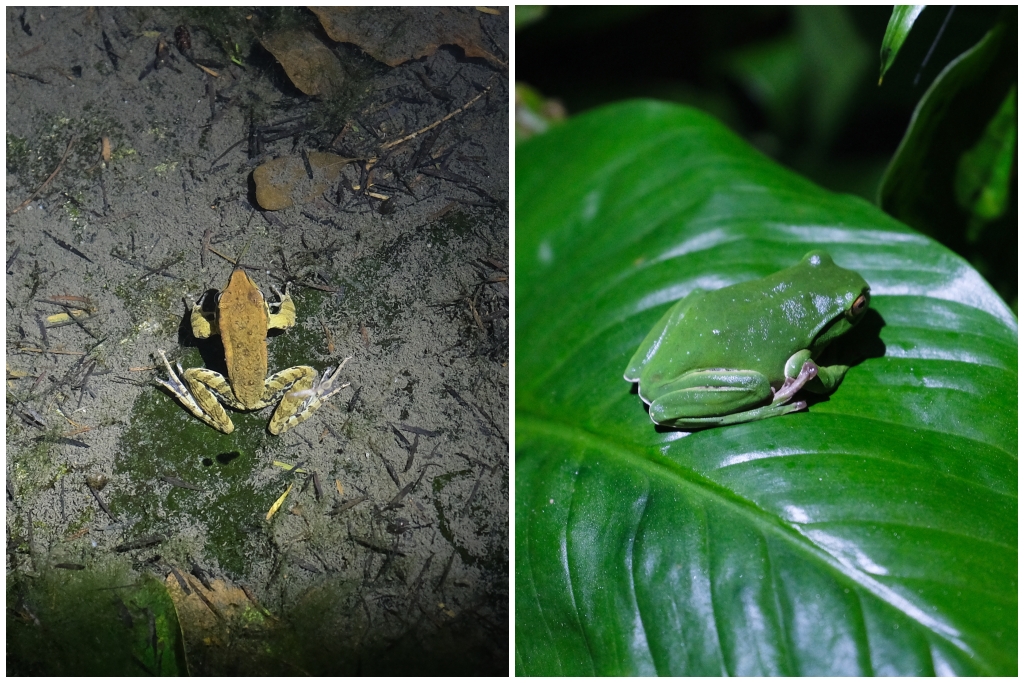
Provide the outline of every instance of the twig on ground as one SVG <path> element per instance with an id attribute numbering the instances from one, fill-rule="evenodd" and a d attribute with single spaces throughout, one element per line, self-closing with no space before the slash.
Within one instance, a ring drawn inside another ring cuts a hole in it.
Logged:
<path id="1" fill-rule="evenodd" d="M 20 205 L 7 215 L 12 216 L 17 213 L 34 200 L 50 183 L 56 176 L 63 166 L 66 160 L 77 140 L 73 135 L 62 157 L 54 171 L 40 187 L 27 199 Z"/>

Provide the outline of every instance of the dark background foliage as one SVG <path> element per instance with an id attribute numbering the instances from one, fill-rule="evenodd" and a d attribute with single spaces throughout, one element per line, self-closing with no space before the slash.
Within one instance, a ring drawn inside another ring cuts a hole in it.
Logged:
<path id="1" fill-rule="evenodd" d="M 902 139 L 916 104 L 940 72 L 954 59 L 979 41 L 1007 8 L 957 6 L 938 41 L 934 41 L 950 11 L 945 7 L 929 7 L 920 15 L 882 85 L 878 85 L 879 51 L 892 6 L 858 7 L 556 7 L 517 31 L 516 79 L 563 103 L 570 115 L 607 103 L 633 97 L 647 97 L 687 104 L 711 113 L 767 155 L 828 189 L 856 194 L 875 202 L 880 178 Z M 968 258 L 1016 312 L 1016 182 L 1007 215 L 970 244 L 954 226 L 913 225 Z"/>

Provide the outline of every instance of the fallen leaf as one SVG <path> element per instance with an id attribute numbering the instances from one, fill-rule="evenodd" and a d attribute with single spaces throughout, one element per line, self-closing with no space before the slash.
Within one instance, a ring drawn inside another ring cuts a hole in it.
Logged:
<path id="1" fill-rule="evenodd" d="M 294 29 L 265 35 L 259 39 L 261 43 L 281 64 L 292 83 L 305 94 L 313 96 L 328 95 L 339 90 L 346 77 L 335 54 L 312 32 L 302 29 Z"/>
<path id="2" fill-rule="evenodd" d="M 275 459 L 272 463 L 273 466 L 290 471 L 288 473 L 306 474 L 309 472 L 305 469 L 299 468 L 295 468 L 294 464 L 292 464 L 276 460 Z"/>
<path id="3" fill-rule="evenodd" d="M 70 316 L 67 312 L 50 315 L 46 317 L 46 321 L 51 325 L 55 325 L 68 322 L 73 318 L 82 318 L 91 315 L 90 311 L 79 309 L 70 309 Z"/>
<path id="4" fill-rule="evenodd" d="M 230 642 L 230 627 L 244 624 L 245 628 L 261 627 L 267 623 L 267 619 L 248 598 L 242 589 L 218 578 L 210 581 L 212 590 L 208 590 L 198 581 L 179 569 L 179 573 L 188 584 L 191 591 L 189 595 L 185 594 L 173 573 L 167 575 L 164 584 L 173 603 L 189 652 L 199 643 L 223 645 Z"/>
<path id="5" fill-rule="evenodd" d="M 374 58 L 390 66 L 394 66 L 410 60 L 431 55 L 442 45 L 458 45 L 469 58 L 481 57 L 502 68 L 508 65 L 484 47 L 486 41 L 479 24 L 478 16 L 472 8 L 398 7 L 310 7 L 331 39 L 356 44 Z"/>
<path id="6" fill-rule="evenodd" d="M 322 194 L 337 179 L 342 167 L 355 160 L 328 153 L 308 152 L 307 158 L 314 177 L 310 179 L 302 158 L 296 156 L 280 157 L 261 165 L 254 170 L 253 177 L 256 187 L 256 196 L 258 204 L 265 210 L 280 210 L 296 204 L 300 204 L 312 201 Z"/>

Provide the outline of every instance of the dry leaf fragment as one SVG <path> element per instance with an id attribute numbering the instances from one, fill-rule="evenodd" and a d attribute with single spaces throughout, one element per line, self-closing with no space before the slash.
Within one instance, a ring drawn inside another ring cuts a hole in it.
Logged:
<path id="1" fill-rule="evenodd" d="M 76 309 L 72 309 L 69 316 L 68 312 L 55 314 L 46 317 L 46 320 L 51 326 L 69 322 L 72 320 L 72 316 L 75 318 L 82 318 L 91 314 L 87 311 Z"/>
<path id="2" fill-rule="evenodd" d="M 306 474 L 309 472 L 305 469 L 301 468 L 296 468 L 294 464 L 292 464 L 276 460 L 272 462 L 273 467 L 274 466 L 288 471 L 288 473 Z"/>
<path id="3" fill-rule="evenodd" d="M 270 508 L 266 516 L 266 520 L 270 520 L 275 513 L 280 509 L 288 495 L 295 484 L 290 484 L 286 490 Z"/>
<path id="4" fill-rule="evenodd" d="M 326 324 L 323 320 L 320 320 L 321 325 L 324 332 L 327 343 L 327 351 L 328 355 L 334 355 L 335 351 L 335 346 L 333 340 L 333 336 L 330 331 Z"/>
<path id="5" fill-rule="evenodd" d="M 196 62 L 193 62 L 197 67 L 212 77 L 219 78 L 219 73 L 213 69 L 210 68 Z"/>

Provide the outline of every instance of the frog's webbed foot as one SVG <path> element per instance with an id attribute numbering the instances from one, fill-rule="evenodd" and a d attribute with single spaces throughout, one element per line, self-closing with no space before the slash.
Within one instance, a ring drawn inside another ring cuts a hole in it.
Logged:
<path id="1" fill-rule="evenodd" d="M 196 381 L 189 378 L 188 373 L 196 370 L 184 371 L 180 363 L 176 363 L 178 374 L 174 372 L 163 350 L 158 350 L 168 372 L 168 380 L 157 379 L 156 383 L 169 390 L 189 412 L 210 426 L 225 433 L 231 433 L 234 427 L 229 417 L 212 392 Z M 221 377 L 216 373 L 206 370 L 204 372 Z M 181 380 L 182 375 L 188 382 Z"/>
<path id="2" fill-rule="evenodd" d="M 818 372 L 818 367 L 813 361 L 805 361 L 799 373 L 796 378 L 787 378 L 779 390 L 775 391 L 772 403 L 774 405 L 784 403 L 790 400 L 806 384 L 817 376 Z"/>
<path id="3" fill-rule="evenodd" d="M 342 369 L 351 357 L 351 356 L 343 360 L 336 370 L 331 367 L 327 367 L 324 371 L 322 377 L 315 381 L 313 387 L 309 390 L 314 393 L 305 401 L 309 401 L 315 395 L 321 403 L 336 394 L 342 389 L 348 386 L 351 383 L 338 384 L 339 375 Z"/>
<path id="4" fill-rule="evenodd" d="M 285 393 L 269 424 L 268 430 L 273 434 L 279 434 L 305 421 L 327 400 L 349 385 L 349 383 L 338 384 L 341 370 L 351 357 L 347 357 L 336 369 L 327 367 L 321 377 L 311 367 L 294 368 L 290 371 L 302 371 L 302 376 L 295 381 L 291 390 Z M 277 376 L 268 379 L 268 389 L 273 382 Z"/>
<path id="5" fill-rule="evenodd" d="M 164 363 L 168 373 L 168 380 L 157 379 L 156 383 L 166 388 L 176 396 L 189 395 L 188 389 L 171 367 L 163 349 L 159 349 L 158 352 Z M 177 365 L 179 373 L 185 374 L 179 362 Z"/>

